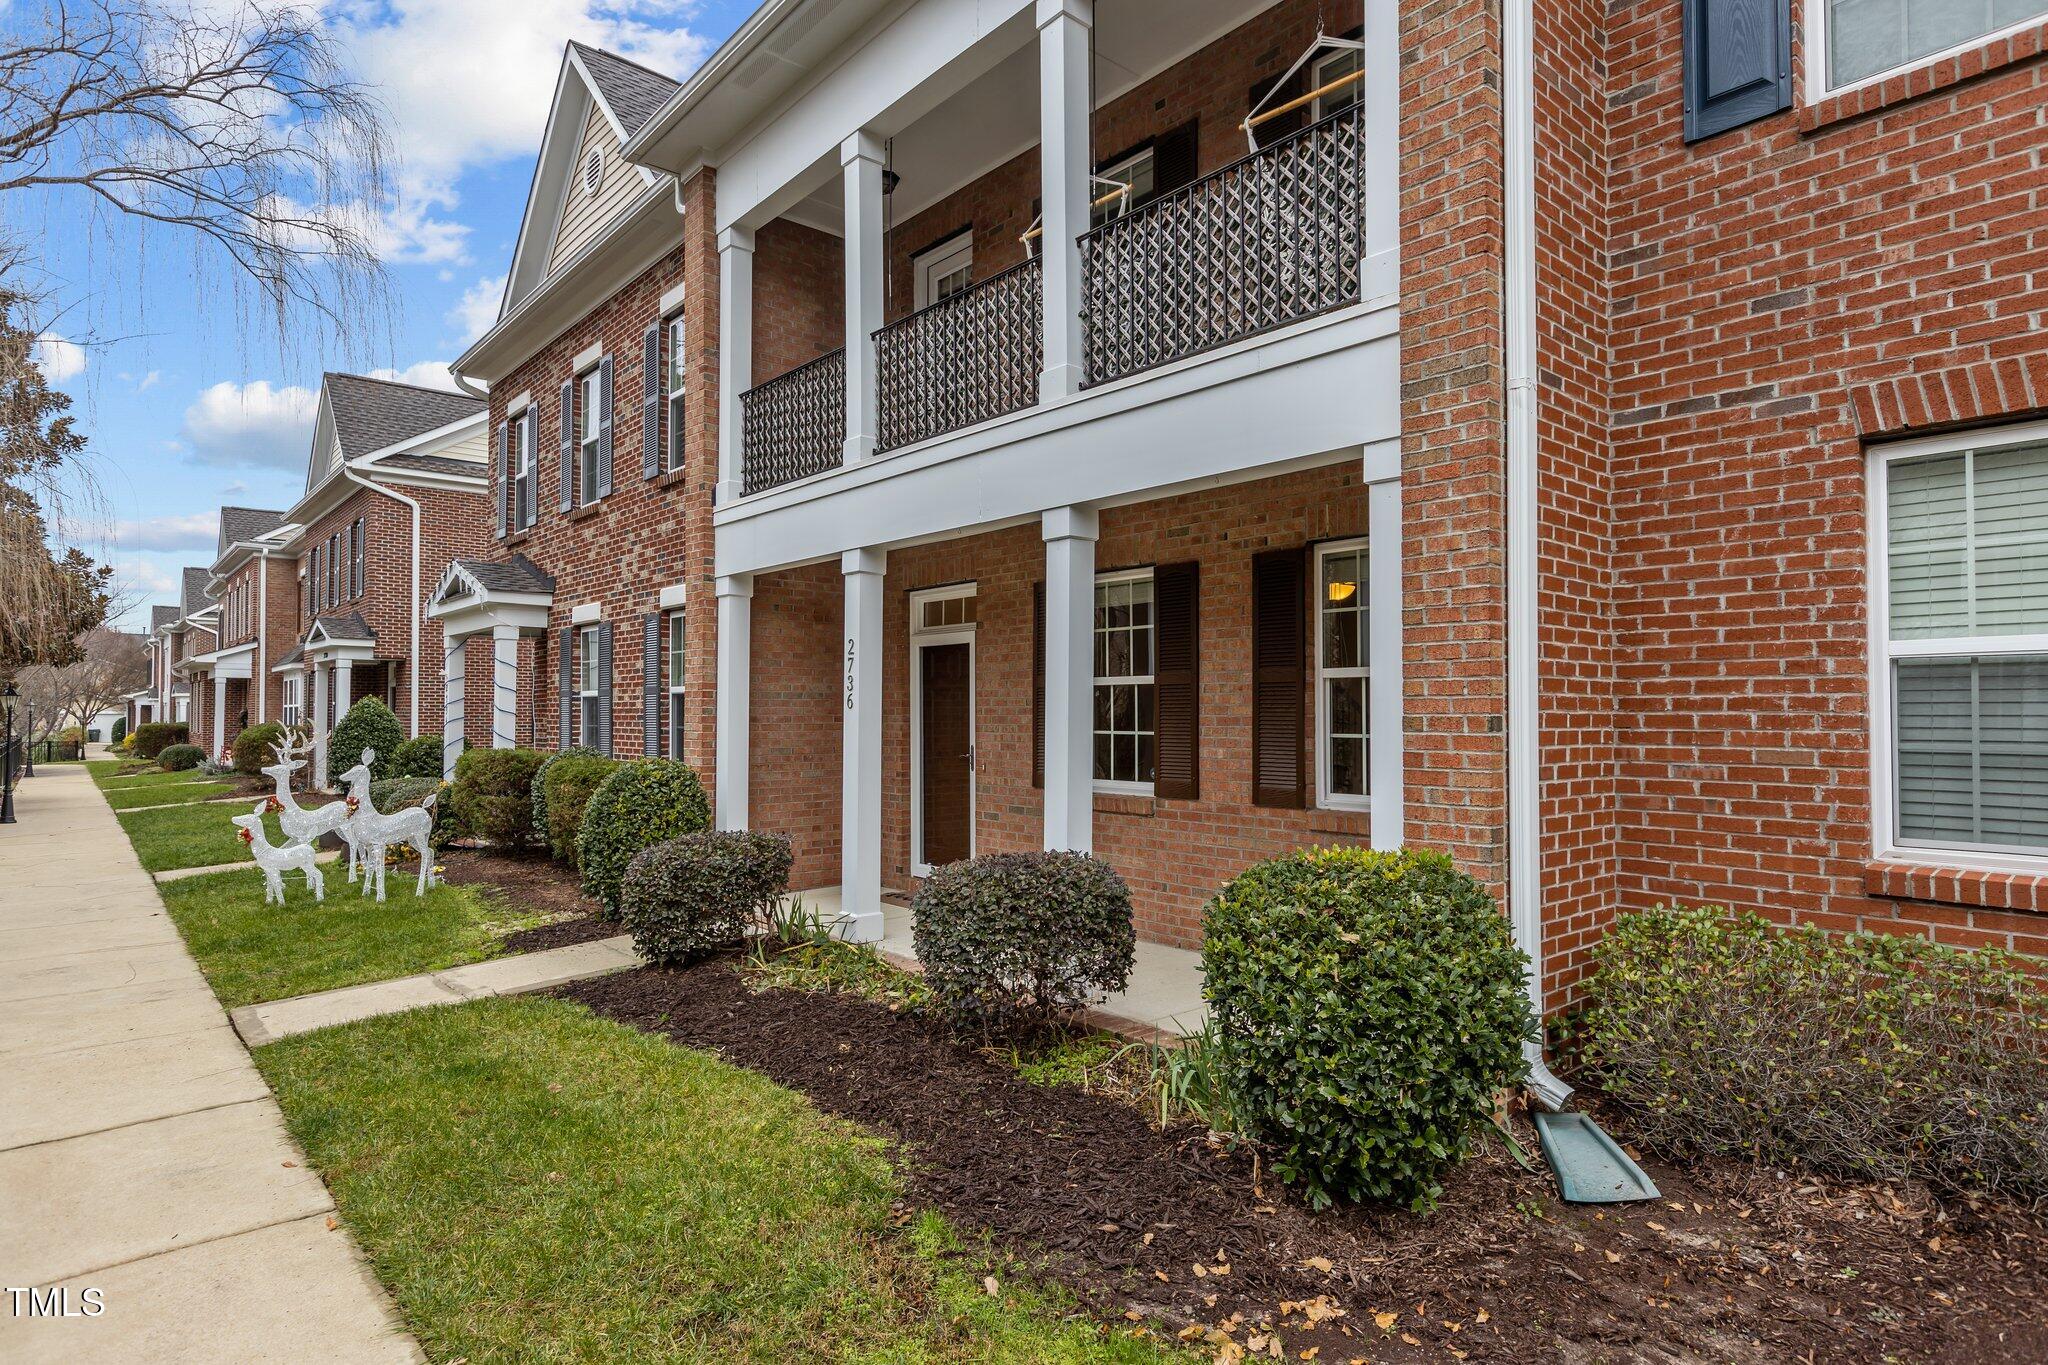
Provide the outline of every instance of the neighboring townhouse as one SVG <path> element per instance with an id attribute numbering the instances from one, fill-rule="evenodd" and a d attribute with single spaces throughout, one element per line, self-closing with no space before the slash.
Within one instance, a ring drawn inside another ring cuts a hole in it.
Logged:
<path id="1" fill-rule="evenodd" d="M 706 776 L 720 824 L 790 832 L 800 888 L 834 891 L 852 937 L 880 934 L 883 898 L 954 857 L 1034 847 L 1092 849 L 1131 882 L 1144 937 L 1191 947 L 1214 888 L 1246 864 L 1306 843 L 1436 846 L 1503 893 L 1546 1008 L 1566 1003 L 1615 911 L 1668 898 L 2048 952 L 2048 426 L 2048 348 L 2038 281 L 2045 5 L 1967 7 L 1775 0 L 1670 0 L 1656 5 L 1085 0 L 777 0 L 680 85 L 581 46 L 566 56 L 500 319 L 455 367 L 490 388 L 494 547 L 445 571 L 431 609 L 453 635 L 491 640 L 492 708 L 450 689 L 449 737 L 681 754 Z"/>
<path id="2" fill-rule="evenodd" d="M 329 373 L 323 379 L 303 497 L 283 515 L 291 529 L 278 546 L 293 562 L 290 596 L 298 627 L 296 641 L 269 669 L 278 679 L 278 717 L 287 723 L 310 722 L 315 740 L 315 781 L 327 783 L 325 738 L 355 700 L 377 696 L 390 706 L 409 737 L 434 733 L 443 707 L 440 627 L 423 614 L 424 598 L 445 563 L 489 545 L 484 404 L 465 394 L 363 376 Z"/>
<path id="3" fill-rule="evenodd" d="M 211 692 L 206 704 L 208 727 L 201 742 L 216 754 L 226 750 L 243 728 L 281 715 L 280 682 L 269 672 L 279 653 L 294 644 L 297 622 L 297 567 L 283 542 L 292 533 L 280 511 L 223 506 L 219 511 L 218 555 L 210 571 L 209 590 L 218 606 L 218 644 L 203 661 L 210 671 Z"/>
<path id="4" fill-rule="evenodd" d="M 217 608 L 210 591 L 212 575 L 207 568 L 186 567 L 181 570 L 181 591 L 176 616 L 165 629 L 167 670 L 174 681 L 172 695 L 173 719 L 188 724 L 191 742 L 207 747 L 214 731 L 211 689 L 211 664 L 207 661 L 217 645 Z"/>
<path id="5" fill-rule="evenodd" d="M 173 688 L 175 680 L 169 666 L 167 630 L 181 614 L 176 605 L 156 604 L 151 607 L 150 625 L 145 641 L 149 666 L 149 678 L 146 686 L 126 698 L 128 729 L 130 733 L 141 724 L 182 719 L 181 709 L 173 706 Z"/>

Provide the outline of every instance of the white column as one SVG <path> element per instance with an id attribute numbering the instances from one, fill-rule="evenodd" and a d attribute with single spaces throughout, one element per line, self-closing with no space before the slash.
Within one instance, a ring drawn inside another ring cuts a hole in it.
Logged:
<path id="1" fill-rule="evenodd" d="M 1099 532 L 1098 514 L 1090 507 L 1061 507 L 1042 513 L 1042 534 L 1046 547 L 1044 837 L 1047 850 L 1092 851 L 1093 780 L 1092 775 L 1092 637 L 1096 543 Z"/>
<path id="2" fill-rule="evenodd" d="M 881 896 L 882 712 L 883 593 L 886 551 L 859 548 L 842 554 L 845 595 L 845 636 L 842 647 L 842 694 L 843 720 L 841 936 L 853 942 L 877 942 L 883 935 Z"/>
<path id="3" fill-rule="evenodd" d="M 1078 236 L 1088 229 L 1091 161 L 1090 58 L 1093 0 L 1037 0 L 1040 64 L 1041 170 L 1042 214 L 1040 244 L 1043 261 L 1043 369 L 1040 380 L 1041 400 L 1048 401 L 1079 392 L 1083 376 L 1081 311 L 1082 293 Z"/>
<path id="4" fill-rule="evenodd" d="M 754 231 L 736 226 L 717 234 L 720 265 L 719 364 L 720 372 L 720 473 L 714 499 L 721 505 L 730 503 L 742 495 L 744 440 L 741 395 L 752 387 L 753 312 L 754 302 L 753 271 Z"/>
<path id="5" fill-rule="evenodd" d="M 493 667 L 492 748 L 509 749 L 516 746 L 517 686 L 517 654 L 520 633 L 516 626 L 494 625 L 492 629 Z"/>
<path id="6" fill-rule="evenodd" d="M 1368 482 L 1368 657 L 1372 680 L 1367 730 L 1370 736 L 1371 844 L 1375 849 L 1392 850 L 1404 846 L 1404 765 L 1402 624 L 1402 489 L 1397 467 L 1392 476 Z"/>
<path id="7" fill-rule="evenodd" d="M 751 604 L 754 587 L 752 574 L 719 576 L 715 590 L 717 596 L 715 778 L 715 826 L 722 830 L 742 830 L 748 828 L 751 622 Z"/>
<path id="8" fill-rule="evenodd" d="M 314 785 L 323 789 L 327 787 L 327 751 L 328 669 L 324 663 L 308 663 L 308 675 L 311 680 L 311 715 L 314 756 Z"/>
<path id="9" fill-rule="evenodd" d="M 226 701 L 227 679 L 216 669 L 213 679 L 213 755 L 217 756 L 226 745 Z"/>
<path id="10" fill-rule="evenodd" d="M 466 636 L 444 635 L 444 647 L 442 741 L 442 767 L 444 780 L 452 780 L 466 734 Z"/>
<path id="11" fill-rule="evenodd" d="M 1361 290 L 1365 300 L 1393 295 L 1399 292 L 1400 37 L 1399 0 L 1365 0 L 1362 92 L 1364 127 L 1366 257 L 1361 269 Z"/>
<path id="12" fill-rule="evenodd" d="M 342 656 L 334 661 L 335 714 L 337 723 L 345 716 L 354 699 L 352 685 L 352 660 Z"/>
<path id="13" fill-rule="evenodd" d="M 848 466 L 873 456 L 877 449 L 878 419 L 877 359 L 872 334 L 883 325 L 884 268 L 883 147 L 880 139 L 865 129 L 845 139 L 841 147 L 845 222 L 846 424 L 843 460 Z"/>

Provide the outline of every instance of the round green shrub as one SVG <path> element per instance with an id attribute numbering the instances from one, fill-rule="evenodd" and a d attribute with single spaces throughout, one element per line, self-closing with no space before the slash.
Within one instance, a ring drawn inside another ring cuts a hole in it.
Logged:
<path id="1" fill-rule="evenodd" d="M 1340 1199 L 1430 1207 L 1440 1193 L 1440 1174 L 1468 1154 L 1472 1132 L 1490 1120 L 1500 1093 L 1526 1075 L 1523 1044 L 1536 1038 L 1536 1025 L 1524 991 L 1525 956 L 1513 945 L 1509 924 L 1488 892 L 1441 853 L 1325 847 L 1257 864 L 1230 882 L 1205 910 L 1203 957 L 1206 996 L 1219 1034 L 1222 1073 L 1239 1121 L 1276 1150 L 1275 1170 L 1319 1208 Z"/>
<path id="2" fill-rule="evenodd" d="M 442 785 L 438 779 L 412 776 L 401 776 L 373 782 L 370 789 L 371 804 L 381 813 L 389 814 L 401 809 L 422 805 L 428 798 L 440 790 Z"/>
<path id="3" fill-rule="evenodd" d="M 533 825 L 536 830 L 544 833 L 550 828 L 546 807 L 546 777 L 551 768 L 557 761 L 572 757 L 605 757 L 599 750 L 585 746 L 573 745 L 548 754 L 535 777 L 532 796 L 533 804 Z"/>
<path id="4" fill-rule="evenodd" d="M 195 768 L 206 758 L 204 752 L 199 746 L 187 743 L 177 743 L 163 748 L 157 755 L 158 766 L 165 771 L 183 771 Z"/>
<path id="5" fill-rule="evenodd" d="M 125 716 L 116 719 L 111 729 L 108 742 L 110 746 L 119 746 L 123 744 L 128 731 L 128 725 Z"/>
<path id="6" fill-rule="evenodd" d="M 639 851 L 629 863 L 621 884 L 620 917 L 641 955 L 656 963 L 682 963 L 741 941 L 749 927 L 762 921 L 787 890 L 794 857 L 787 836 L 753 831 L 706 831 L 658 843 Z"/>
<path id="7" fill-rule="evenodd" d="M 584 891 L 600 899 L 607 915 L 618 915 L 620 887 L 627 866 L 634 854 L 650 845 L 709 828 L 709 804 L 695 771 L 681 761 L 659 758 L 643 758 L 622 763 L 600 783 L 587 802 L 578 838 L 578 853 Z"/>
<path id="8" fill-rule="evenodd" d="M 235 772 L 248 776 L 260 776 L 262 768 L 275 762 L 274 747 L 284 736 L 284 727 L 276 722 L 265 722 L 244 728 L 236 737 L 231 747 L 232 765 Z"/>
<path id="9" fill-rule="evenodd" d="M 328 742 L 328 772 L 337 783 L 342 774 L 361 763 L 364 749 L 374 750 L 375 760 L 370 766 L 373 780 L 391 776 L 390 763 L 393 754 L 404 741 L 403 727 L 383 700 L 367 697 L 354 703 L 336 726 Z"/>
<path id="10" fill-rule="evenodd" d="M 189 729 L 185 722 L 148 722 L 137 727 L 133 735 L 133 754 L 145 759 L 156 759 L 166 746 L 189 742 Z"/>
<path id="11" fill-rule="evenodd" d="M 442 776 L 442 737 L 438 734 L 424 734 L 402 741 L 390 754 L 388 763 L 384 763 L 386 778 L 412 777 L 440 781 Z"/>
<path id="12" fill-rule="evenodd" d="M 1136 947 L 1129 887 L 1108 864 L 1074 851 L 989 854 L 940 867 L 925 879 L 914 900 L 914 945 L 938 1010 L 959 1030 L 983 1033 L 1040 1027 L 1128 984 Z"/>
<path id="13" fill-rule="evenodd" d="M 451 836 L 476 837 L 501 847 L 518 848 L 530 845 L 537 835 L 532 824 L 532 780 L 544 756 L 534 750 L 521 748 L 468 750 L 459 758 L 449 804 L 453 819 Z"/>
<path id="14" fill-rule="evenodd" d="M 580 872 L 578 841 L 587 801 L 601 783 L 620 765 L 614 760 L 591 752 L 554 755 L 539 766 L 534 785 L 534 804 L 545 822 L 537 827 L 544 836 L 553 858 Z"/>

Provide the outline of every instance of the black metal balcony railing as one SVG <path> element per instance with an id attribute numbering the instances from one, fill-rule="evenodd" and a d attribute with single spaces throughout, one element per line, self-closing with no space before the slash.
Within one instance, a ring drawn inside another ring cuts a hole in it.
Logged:
<path id="1" fill-rule="evenodd" d="M 1036 403 L 1043 352 L 1041 261 L 1034 257 L 874 332 L 878 371 L 879 449 L 889 450 L 998 417 Z"/>
<path id="2" fill-rule="evenodd" d="M 1081 237 L 1084 342 L 1087 383 L 1099 385 L 1360 300 L 1364 236 L 1363 115 L 1354 105 L 1109 222 Z"/>
<path id="3" fill-rule="evenodd" d="M 843 457 L 847 388 L 844 348 L 821 356 L 742 394 L 743 493 L 750 494 L 805 478 L 840 465 Z"/>

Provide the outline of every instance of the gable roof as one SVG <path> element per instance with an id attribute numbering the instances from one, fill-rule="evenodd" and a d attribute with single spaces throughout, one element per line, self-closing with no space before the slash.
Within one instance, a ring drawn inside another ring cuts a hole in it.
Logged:
<path id="1" fill-rule="evenodd" d="M 152 635 L 176 621 L 182 613 L 177 605 L 160 605 L 152 605 L 151 612 L 150 628 Z"/>
<path id="2" fill-rule="evenodd" d="M 583 68 L 596 87 L 596 93 L 620 128 L 622 142 L 634 136 L 680 87 L 678 81 L 609 51 L 573 41 L 568 46 L 581 61 Z"/>
<path id="3" fill-rule="evenodd" d="M 322 380 L 337 443 L 344 458 L 353 460 L 484 412 L 486 404 L 470 395 L 363 376 L 328 372 Z"/>
<path id="4" fill-rule="evenodd" d="M 552 594 L 556 585 L 555 580 L 523 554 L 515 554 L 510 561 L 504 562 L 469 559 L 457 559 L 450 562 L 431 600 L 438 603 L 465 596 L 508 594 L 547 596 Z"/>
<path id="5" fill-rule="evenodd" d="M 219 515 L 219 548 L 224 553 L 232 545 L 251 542 L 284 523 L 284 514 L 279 511 L 223 506 Z"/>
<path id="6" fill-rule="evenodd" d="M 189 567 L 182 569 L 181 596 L 182 609 L 180 615 L 188 617 L 212 605 L 215 599 L 207 590 L 212 575 L 208 568 Z"/>
<path id="7" fill-rule="evenodd" d="M 322 615 L 315 618 L 306 635 L 301 647 L 314 643 L 344 641 L 350 642 L 365 641 L 375 642 L 376 636 L 359 612 L 352 611 L 347 613 Z"/>

